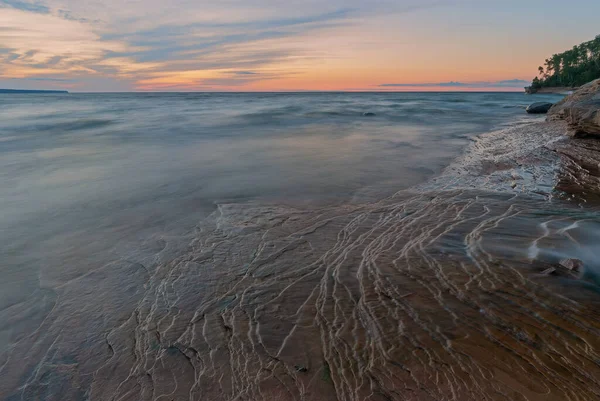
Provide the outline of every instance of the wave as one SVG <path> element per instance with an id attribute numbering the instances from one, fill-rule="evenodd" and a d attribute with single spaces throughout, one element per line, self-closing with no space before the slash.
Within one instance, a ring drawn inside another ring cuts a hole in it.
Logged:
<path id="1" fill-rule="evenodd" d="M 76 131 L 87 130 L 105 127 L 114 123 L 116 121 L 109 119 L 99 119 L 91 118 L 89 119 L 79 119 L 68 121 L 63 121 L 50 124 L 43 124 L 35 125 L 34 128 L 39 131 L 51 131 L 55 132 L 58 131 L 62 132 L 67 131 Z"/>

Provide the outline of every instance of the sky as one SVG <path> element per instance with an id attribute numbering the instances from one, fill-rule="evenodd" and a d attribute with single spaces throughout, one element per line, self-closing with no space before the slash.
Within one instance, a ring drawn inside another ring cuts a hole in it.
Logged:
<path id="1" fill-rule="evenodd" d="M 455 91 L 473 90 L 484 91 L 522 90 L 537 73 L 537 68 L 546 58 L 600 34 L 600 0 L 495 0 L 110 0 L 0 0 L 0 88 L 25 89 L 63 89 L 75 92 L 156 91 L 394 91 L 440 90 Z"/>

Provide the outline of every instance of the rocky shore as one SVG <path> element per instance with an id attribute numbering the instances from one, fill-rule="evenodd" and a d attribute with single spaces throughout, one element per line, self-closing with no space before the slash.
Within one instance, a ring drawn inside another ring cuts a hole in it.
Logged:
<path id="1" fill-rule="evenodd" d="M 549 111 L 549 119 L 554 120 L 564 120 L 568 122 L 573 136 L 581 136 L 592 135 L 600 138 L 600 78 L 585 85 L 552 107 Z"/>
<path id="2" fill-rule="evenodd" d="M 585 85 L 555 105 L 549 110 L 548 117 L 549 122 L 566 122 L 566 133 L 570 136 L 568 140 L 558 142 L 553 145 L 553 149 L 561 156 L 562 167 L 557 189 L 584 199 L 596 201 L 600 199 L 600 78 Z"/>

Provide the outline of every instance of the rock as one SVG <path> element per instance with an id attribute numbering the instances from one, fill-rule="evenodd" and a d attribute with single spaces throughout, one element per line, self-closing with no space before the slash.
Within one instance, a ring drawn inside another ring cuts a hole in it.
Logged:
<path id="1" fill-rule="evenodd" d="M 305 373 L 309 371 L 308 370 L 306 367 L 299 365 L 295 365 L 295 368 L 297 372 Z"/>
<path id="2" fill-rule="evenodd" d="M 540 274 L 544 276 L 548 276 L 556 273 L 556 269 L 552 267 L 550 267 L 541 272 Z"/>
<path id="3" fill-rule="evenodd" d="M 371 117 L 376 116 L 376 114 L 371 112 L 366 112 L 362 114 L 364 115 L 363 116 L 367 117 Z"/>
<path id="4" fill-rule="evenodd" d="M 583 264 L 584 265 L 582 261 L 578 259 L 565 259 L 560 261 L 560 266 L 565 268 L 575 273 L 576 273 L 580 272 L 583 268 Z"/>
<path id="5" fill-rule="evenodd" d="M 524 87 L 526 94 L 533 94 L 537 93 L 538 90 L 532 86 L 526 86 L 528 87 Z"/>
<path id="6" fill-rule="evenodd" d="M 552 103 L 542 102 L 536 102 L 527 107 L 526 111 L 530 114 L 543 114 L 548 113 L 548 112 L 551 108 L 553 105 Z"/>
<path id="7" fill-rule="evenodd" d="M 543 270 L 539 272 L 539 277 L 548 277 L 552 276 L 557 277 L 572 279 L 581 279 L 584 266 L 583 262 L 578 259 L 564 259 L 557 263 L 549 264 L 542 264 Z"/>
<path id="8" fill-rule="evenodd" d="M 600 78 L 581 87 L 572 94 L 556 104 L 549 110 L 549 118 L 554 120 L 561 119 L 566 120 L 576 137 L 582 134 L 596 136 L 600 137 Z"/>
<path id="9" fill-rule="evenodd" d="M 561 159 L 561 167 L 557 176 L 558 180 L 555 186 L 556 189 L 579 199 L 584 199 L 588 202 L 596 203 L 600 202 L 600 142 L 597 138 L 591 137 L 586 138 L 575 138 L 565 141 L 559 141 L 551 145 L 550 148 L 558 153 Z"/>
<path id="10" fill-rule="evenodd" d="M 569 111 L 568 121 L 575 135 L 579 136 L 584 135 L 600 136 L 600 97 L 599 99 L 580 103 L 573 106 Z"/>

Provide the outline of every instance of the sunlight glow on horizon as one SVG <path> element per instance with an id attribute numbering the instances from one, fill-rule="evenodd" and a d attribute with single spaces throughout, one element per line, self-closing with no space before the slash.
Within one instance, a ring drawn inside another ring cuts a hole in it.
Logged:
<path id="1" fill-rule="evenodd" d="M 557 0 L 533 1 L 528 4 L 513 0 L 502 2 L 463 0 L 374 0 L 368 3 L 356 0 L 302 1 L 263 0 L 226 0 L 217 4 L 203 1 L 175 0 L 168 4 L 158 0 L 133 1 L 105 0 L 89 3 L 73 0 L 0 0 L 0 87 L 20 89 L 64 89 L 72 91 L 379 91 L 520 91 L 537 74 L 537 66 L 553 53 L 567 49 L 598 34 L 594 16 L 600 15 L 600 1 L 574 0 L 567 11 Z M 537 11 L 542 19 L 531 18 Z"/>

